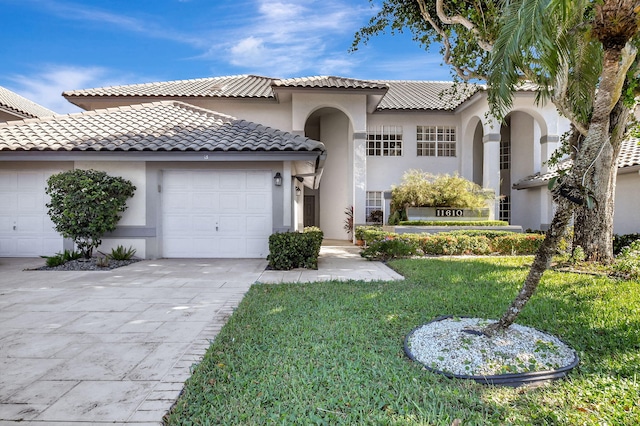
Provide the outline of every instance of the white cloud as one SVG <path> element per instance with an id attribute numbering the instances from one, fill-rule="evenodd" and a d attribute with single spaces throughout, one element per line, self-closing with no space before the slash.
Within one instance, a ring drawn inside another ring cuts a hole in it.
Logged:
<path id="1" fill-rule="evenodd" d="M 271 75 L 275 77 L 286 77 L 303 72 L 315 74 L 337 73 L 341 74 L 353 68 L 353 60 L 347 52 L 348 46 L 338 44 L 344 35 L 354 33 L 364 16 L 368 16 L 369 10 L 355 7 L 340 0 L 310 1 L 293 0 L 285 1 L 257 0 L 257 16 L 243 23 L 241 27 L 228 30 L 222 38 L 235 41 L 225 45 L 215 44 L 206 56 L 217 57 L 222 53 L 232 65 L 247 67 L 253 72 Z"/>
<path id="2" fill-rule="evenodd" d="M 78 112 L 83 110 L 68 102 L 61 94 L 65 91 L 93 87 L 100 87 L 131 83 L 132 75 L 117 75 L 113 72 L 101 67 L 84 67 L 57 65 L 46 65 L 41 67 L 43 71 L 27 75 L 11 75 L 6 79 L 14 83 L 7 88 L 26 98 L 58 113 L 65 113 Z"/>

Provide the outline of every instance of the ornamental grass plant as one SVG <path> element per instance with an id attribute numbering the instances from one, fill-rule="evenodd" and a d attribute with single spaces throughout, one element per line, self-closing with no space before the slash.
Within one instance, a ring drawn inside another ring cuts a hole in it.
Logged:
<path id="1" fill-rule="evenodd" d="M 507 424 L 524 425 L 539 424 L 636 425 L 640 416 L 640 282 L 552 271 L 547 271 L 537 292 L 517 322 L 556 335 L 577 351 L 581 361 L 568 378 L 539 388 L 507 388 L 486 386 L 463 380 L 452 380 L 425 370 L 407 359 L 402 350 L 404 336 L 416 327 L 444 314 L 497 319 L 519 289 L 533 258 L 523 257 L 429 258 L 393 260 L 388 263 L 406 278 L 403 282 L 334 282 L 253 286 L 194 370 L 181 397 L 165 420 L 169 425 L 358 424 L 401 425 L 450 425 L 458 418 L 463 425 Z"/>

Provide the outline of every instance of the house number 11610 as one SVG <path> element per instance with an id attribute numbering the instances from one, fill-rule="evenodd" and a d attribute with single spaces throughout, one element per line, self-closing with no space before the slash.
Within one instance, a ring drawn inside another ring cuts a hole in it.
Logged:
<path id="1" fill-rule="evenodd" d="M 436 217 L 463 217 L 463 209 L 436 209 Z"/>

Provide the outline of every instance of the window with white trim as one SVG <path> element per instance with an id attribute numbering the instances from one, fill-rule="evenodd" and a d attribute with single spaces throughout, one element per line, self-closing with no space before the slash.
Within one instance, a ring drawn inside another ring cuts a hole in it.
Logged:
<path id="1" fill-rule="evenodd" d="M 383 219 L 383 191 L 366 191 L 366 205 L 365 210 L 367 223 L 381 223 Z"/>
<path id="2" fill-rule="evenodd" d="M 374 129 L 370 129 L 367 133 L 367 156 L 401 156 L 403 139 L 402 134 L 402 126 L 379 126 Z"/>
<path id="3" fill-rule="evenodd" d="M 417 156 L 456 157 L 456 131 L 455 127 L 449 126 L 417 126 L 416 141 L 417 139 Z"/>
<path id="4" fill-rule="evenodd" d="M 509 222 L 510 224 L 511 210 L 511 201 L 509 196 L 502 196 L 500 200 L 499 211 L 499 220 Z"/>
<path id="5" fill-rule="evenodd" d="M 502 138 L 500 142 L 500 170 L 506 170 L 510 169 L 510 142 Z"/>

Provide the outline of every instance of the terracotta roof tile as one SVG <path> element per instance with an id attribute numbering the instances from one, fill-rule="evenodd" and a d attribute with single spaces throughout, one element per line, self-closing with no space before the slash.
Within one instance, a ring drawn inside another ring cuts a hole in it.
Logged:
<path id="1" fill-rule="evenodd" d="M 378 82 L 388 84 L 389 90 L 378 105 L 377 110 L 452 110 L 461 104 L 482 88 L 482 86 L 476 85 L 461 85 L 455 86 L 453 82 L 419 81 L 412 81 L 391 80 Z"/>
<path id="2" fill-rule="evenodd" d="M 292 79 L 274 80 L 274 87 L 293 87 L 298 88 L 302 87 L 311 88 L 329 88 L 352 89 L 373 89 L 384 90 L 388 89 L 388 85 L 384 83 L 380 82 L 347 78 L 331 76 L 311 76 L 313 77 L 291 78 Z"/>
<path id="3" fill-rule="evenodd" d="M 33 118 L 51 116 L 56 114 L 56 113 L 13 92 L 1 86 L 0 87 L 0 109 L 3 109 L 16 116 L 22 118 Z"/>
<path id="4" fill-rule="evenodd" d="M 229 116 L 176 101 L 162 101 L 151 103 L 106 109 L 68 115 L 0 124 L 0 151 L 318 151 L 325 152 L 325 147 L 321 142 Z"/>
<path id="5" fill-rule="evenodd" d="M 76 90 L 63 92 L 63 96 L 67 98 L 93 96 L 97 97 L 106 96 L 167 97 L 231 97 L 254 98 L 275 98 L 271 86 L 274 80 L 272 78 L 250 75 L 239 75 L 235 76 L 206 78 L 149 83 Z"/>

